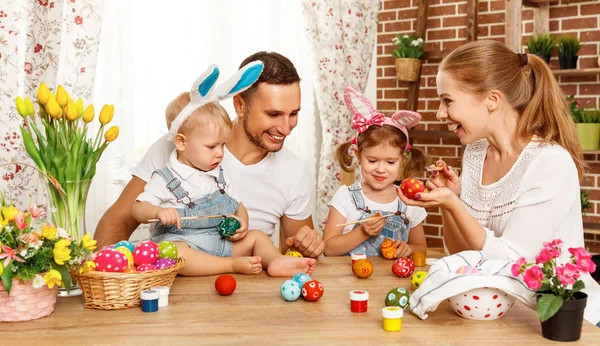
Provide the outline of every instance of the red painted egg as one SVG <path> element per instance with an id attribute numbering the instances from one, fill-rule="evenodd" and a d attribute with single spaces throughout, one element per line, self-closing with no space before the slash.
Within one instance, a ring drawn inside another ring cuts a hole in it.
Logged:
<path id="1" fill-rule="evenodd" d="M 155 263 L 159 258 L 159 247 L 155 242 L 151 241 L 144 241 L 139 243 L 135 246 L 133 256 L 135 265 L 139 266 L 146 263 L 151 264 Z"/>
<path id="2" fill-rule="evenodd" d="M 392 271 L 397 277 L 404 278 L 409 277 L 414 271 L 415 267 L 414 263 L 411 259 L 406 257 L 402 257 L 402 258 L 397 259 L 392 266 Z"/>
<path id="3" fill-rule="evenodd" d="M 407 197 L 414 200 L 415 194 L 422 192 L 426 190 L 424 184 L 419 180 L 415 178 L 409 178 L 402 181 L 400 188 L 403 194 Z"/>
<path id="4" fill-rule="evenodd" d="M 125 255 L 120 252 L 116 251 L 112 249 L 103 249 L 97 253 L 94 261 L 96 265 L 96 271 L 107 272 L 122 272 L 126 269 L 128 265 L 128 261 Z"/>
<path id="5" fill-rule="evenodd" d="M 215 288 L 217 292 L 221 295 L 227 296 L 232 294 L 235 291 L 236 287 L 236 281 L 234 277 L 228 274 L 223 274 L 218 277 L 215 282 Z"/>
<path id="6" fill-rule="evenodd" d="M 319 281 L 315 280 L 311 280 L 306 282 L 303 286 L 302 291 L 302 295 L 304 299 L 310 302 L 315 302 L 319 300 L 323 296 L 324 292 L 324 287 Z"/>

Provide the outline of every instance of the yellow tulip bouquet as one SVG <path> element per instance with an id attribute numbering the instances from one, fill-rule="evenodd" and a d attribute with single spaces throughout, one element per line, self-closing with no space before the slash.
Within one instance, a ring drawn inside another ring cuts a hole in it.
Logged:
<path id="1" fill-rule="evenodd" d="M 119 126 L 112 126 L 105 132 L 105 127 L 114 117 L 114 105 L 104 105 L 99 115 L 100 126 L 94 138 L 88 136 L 88 126 L 94 119 L 94 106 L 90 104 L 84 109 L 83 101 L 79 99 L 75 102 L 62 86 L 58 86 L 54 95 L 42 81 L 37 91 L 37 102 L 40 111 L 36 114 L 33 102 L 28 98 L 16 97 L 17 112 L 24 118 L 24 124 L 20 127 L 25 149 L 40 171 L 49 177 L 50 182 L 47 189 L 52 205 L 52 219 L 55 225 L 66 230 L 73 241 L 79 242 L 84 229 L 85 203 L 91 182 L 96 172 L 96 165 L 107 146 L 119 136 Z"/>
<path id="2" fill-rule="evenodd" d="M 10 294 L 13 278 L 18 279 L 22 282 L 31 282 L 34 288 L 40 288 L 46 285 L 51 289 L 55 286 L 64 287 L 68 290 L 72 286 L 71 271 L 76 270 L 83 271 L 95 262 L 89 261 L 96 246 L 96 241 L 92 239 L 89 233 L 85 234 L 80 241 L 74 241 L 64 229 L 55 227 L 44 221 L 45 210 L 34 204 L 29 205 L 29 211 L 21 211 L 5 201 L 3 196 L 1 202 L 0 227 L 0 276 L 3 288 Z"/>

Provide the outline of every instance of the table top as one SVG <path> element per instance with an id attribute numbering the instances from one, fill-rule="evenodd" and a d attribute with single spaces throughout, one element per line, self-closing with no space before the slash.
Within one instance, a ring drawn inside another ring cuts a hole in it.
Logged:
<path id="1" fill-rule="evenodd" d="M 317 302 L 307 302 L 301 298 L 294 302 L 284 302 L 279 293 L 280 286 L 287 278 L 272 278 L 263 273 L 257 276 L 235 274 L 238 286 L 232 296 L 219 296 L 214 289 L 215 276 L 194 278 L 176 277 L 169 299 L 169 306 L 152 313 L 143 313 L 140 308 L 106 311 L 83 308 L 82 297 L 58 298 L 54 313 L 48 317 L 33 321 L 16 323 L 0 323 L 2 345 L 33 344 L 76 344 L 80 345 L 101 344 L 231 344 L 259 345 L 272 344 L 358 344 L 371 345 L 404 343 L 446 345 L 526 345 L 557 344 L 542 337 L 540 323 L 536 313 L 517 301 L 503 318 L 493 321 L 471 321 L 458 316 L 445 300 L 425 321 L 406 311 L 401 332 L 387 332 L 382 329 L 381 311 L 386 293 L 392 288 L 403 287 L 411 291 L 409 279 L 396 278 L 391 271 L 392 262 L 381 258 L 370 258 L 374 266 L 374 274 L 367 279 L 359 279 L 351 273 L 350 257 L 324 257 L 319 259 L 312 278 L 320 281 L 325 289 L 323 298 Z M 367 313 L 351 313 L 348 292 L 355 289 L 367 290 L 370 296 Z M 600 341 L 600 329 L 584 321 L 582 336 L 576 344 L 594 345 Z"/>

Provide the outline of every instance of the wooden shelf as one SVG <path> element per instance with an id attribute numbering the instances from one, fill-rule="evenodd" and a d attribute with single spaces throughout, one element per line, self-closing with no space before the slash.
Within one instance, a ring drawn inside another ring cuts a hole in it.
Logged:
<path id="1" fill-rule="evenodd" d="M 553 74 L 556 76 L 587 76 L 600 75 L 600 68 L 588 68 L 586 69 L 577 69 L 557 70 L 553 70 Z"/>
<path id="2" fill-rule="evenodd" d="M 600 150 L 583 150 L 582 153 L 585 154 L 600 154 Z"/>

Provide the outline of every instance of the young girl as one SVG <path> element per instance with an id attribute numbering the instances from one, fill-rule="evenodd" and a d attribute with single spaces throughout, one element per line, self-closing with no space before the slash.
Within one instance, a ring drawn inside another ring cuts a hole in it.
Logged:
<path id="1" fill-rule="evenodd" d="M 401 167 L 405 178 L 417 174 L 421 174 L 425 159 L 421 152 L 410 148 L 407 129 L 417 124 L 421 118 L 417 112 L 401 111 L 388 118 L 380 114 L 362 94 L 347 85 L 344 91 L 345 102 L 353 115 L 353 127 L 359 132 L 356 138 L 339 146 L 336 152 L 336 157 L 345 171 L 354 172 L 353 158 L 349 151 L 351 145 L 355 145 L 354 153 L 357 157 L 363 183 L 340 187 L 329 204 L 329 214 L 324 231 L 325 255 L 331 256 L 361 253 L 371 256 L 380 255 L 381 243 L 387 238 L 391 238 L 397 248 L 394 258 L 409 256 L 415 251 L 426 251 L 426 242 L 422 223 L 426 216 L 425 209 L 418 207 L 407 207 L 397 196 L 397 187 L 394 183 L 400 175 Z M 376 218 L 359 224 L 340 226 L 336 225 L 372 217 Z M 390 214 L 397 214 L 390 217 L 382 217 Z"/>
<path id="2" fill-rule="evenodd" d="M 160 219 L 150 238 L 157 242 L 166 240 L 174 242 L 180 253 L 186 260 L 186 265 L 179 274 L 190 276 L 219 274 L 226 272 L 235 272 L 247 274 L 259 274 L 265 267 L 270 276 L 290 276 L 300 272 L 310 274 L 316 263 L 315 259 L 283 256 L 273 244 L 266 234 L 258 230 L 247 231 L 248 214 L 220 165 L 224 152 L 224 146 L 232 125 L 229 116 L 223 107 L 218 104 L 218 100 L 232 96 L 245 90 L 259 77 L 263 66 L 261 62 L 248 64 L 215 91 L 214 84 L 219 75 L 216 66 L 212 66 L 194 83 L 191 92 L 179 95 L 167 108 L 167 121 L 169 128 L 169 138 L 174 141 L 176 148 L 171 154 L 167 167 L 154 172 L 143 193 L 139 195 L 133 207 L 133 216 L 139 223 L 147 223 L 149 219 Z M 222 218 L 208 218 L 182 221 L 181 217 L 228 215 L 237 219 L 241 225 L 236 234 L 228 238 L 220 237 L 217 227 Z M 214 255 L 208 258 L 202 252 Z"/>

